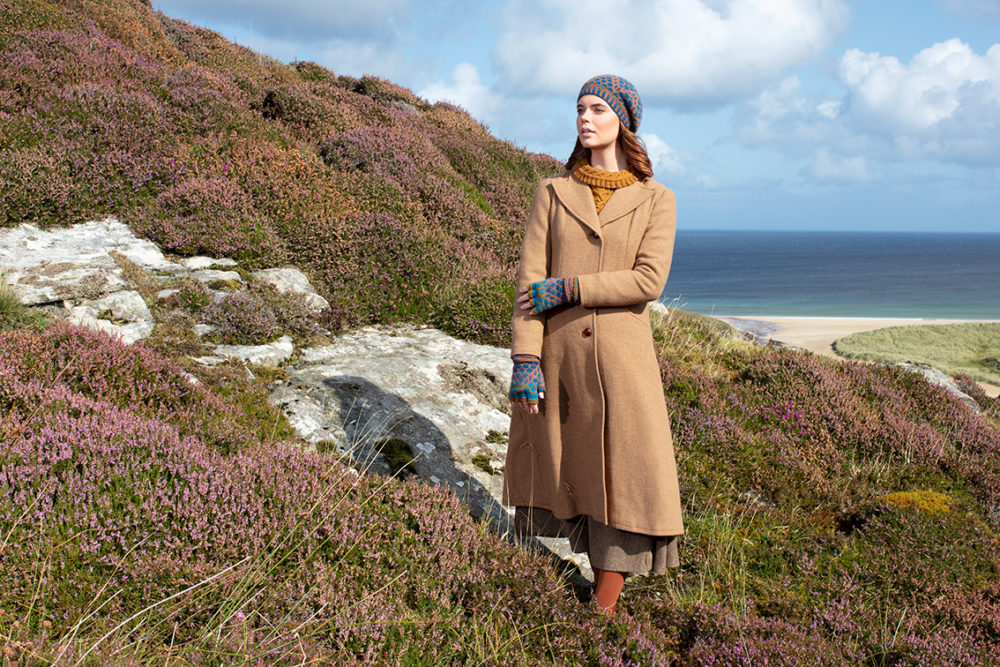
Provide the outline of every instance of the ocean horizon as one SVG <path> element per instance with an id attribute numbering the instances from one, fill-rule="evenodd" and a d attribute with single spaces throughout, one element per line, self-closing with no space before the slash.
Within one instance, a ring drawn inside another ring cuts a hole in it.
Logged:
<path id="1" fill-rule="evenodd" d="M 670 305 L 714 316 L 852 317 L 918 319 L 1000 320 L 1000 233 L 776 231 L 678 230 L 669 279 L 660 301 Z"/>

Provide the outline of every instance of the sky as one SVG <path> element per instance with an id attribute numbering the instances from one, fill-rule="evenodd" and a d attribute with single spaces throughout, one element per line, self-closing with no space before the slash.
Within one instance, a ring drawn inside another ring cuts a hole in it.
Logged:
<path id="1" fill-rule="evenodd" d="M 1000 232 L 1000 0 L 363 0 L 152 0 L 157 11 L 217 31 L 226 38 L 284 62 L 313 61 L 339 74 L 380 76 L 408 88 L 429 101 L 446 100 L 460 105 L 498 136 L 524 148 L 565 160 L 573 147 L 576 94 L 584 81 L 597 74 L 614 73 L 633 81 L 643 100 L 642 136 L 659 180 L 677 193 L 679 229 Z"/>

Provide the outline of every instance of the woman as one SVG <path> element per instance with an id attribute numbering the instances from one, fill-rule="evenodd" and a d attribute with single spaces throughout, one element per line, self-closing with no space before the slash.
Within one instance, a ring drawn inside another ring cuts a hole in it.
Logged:
<path id="1" fill-rule="evenodd" d="M 654 350 L 647 303 L 660 297 L 668 274 L 675 231 L 675 201 L 672 191 L 653 181 L 649 158 L 635 134 L 643 112 L 636 88 L 622 77 L 604 74 L 586 82 L 577 97 L 577 143 L 562 175 L 544 180 L 537 188 L 526 226 L 517 281 L 518 293 L 512 320 L 514 369 L 509 396 L 519 408 L 513 410 L 505 472 L 504 503 L 516 506 L 515 524 L 530 535 L 569 536 L 574 551 L 587 552 L 595 574 L 595 599 L 600 609 L 612 613 L 628 572 L 663 572 L 678 564 L 676 537 L 683 533 L 675 462 L 659 369 Z"/>

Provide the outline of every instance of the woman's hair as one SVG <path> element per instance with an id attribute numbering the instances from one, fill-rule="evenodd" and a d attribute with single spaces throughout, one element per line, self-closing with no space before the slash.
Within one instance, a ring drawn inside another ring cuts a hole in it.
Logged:
<path id="1" fill-rule="evenodd" d="M 651 163 L 642 140 L 635 134 L 620 124 L 618 142 L 621 147 L 628 166 L 642 181 L 653 177 L 653 173 Z M 565 168 L 571 171 L 579 161 L 590 161 L 590 149 L 583 147 L 578 137 L 573 151 L 566 163 Z"/>

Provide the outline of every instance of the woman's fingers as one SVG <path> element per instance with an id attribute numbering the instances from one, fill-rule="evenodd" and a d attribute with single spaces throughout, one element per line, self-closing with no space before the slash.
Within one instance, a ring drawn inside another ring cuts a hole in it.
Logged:
<path id="1" fill-rule="evenodd" d="M 520 288 L 520 293 L 516 300 L 522 310 L 530 310 L 532 315 L 537 315 L 538 313 L 534 310 L 529 288 Z"/>
<path id="2" fill-rule="evenodd" d="M 520 408 L 530 414 L 539 414 L 539 407 L 537 403 L 533 404 L 526 401 L 514 401 Z M 539 394 L 539 399 L 543 398 L 543 394 Z"/>

